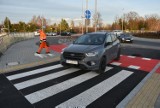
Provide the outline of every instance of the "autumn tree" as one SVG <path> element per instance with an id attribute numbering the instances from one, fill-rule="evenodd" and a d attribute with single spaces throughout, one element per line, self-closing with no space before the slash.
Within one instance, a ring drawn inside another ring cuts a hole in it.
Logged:
<path id="1" fill-rule="evenodd" d="M 160 30 L 160 24 L 159 26 L 160 22 L 160 18 L 157 14 L 153 14 L 151 15 L 147 15 L 145 16 L 145 20 L 147 24 L 147 28 L 152 31 L 156 31 Z"/>
<path id="2" fill-rule="evenodd" d="M 139 17 L 138 13 L 132 11 L 130 12 L 127 14 L 126 13 L 125 19 L 128 24 L 129 29 L 132 30 L 138 30 L 138 21 Z"/>
<path id="3" fill-rule="evenodd" d="M 4 21 L 4 27 L 6 32 L 10 32 L 11 26 L 11 22 L 9 18 L 7 16 Z"/>
<path id="4" fill-rule="evenodd" d="M 93 15 L 93 20 L 92 18 L 93 22 L 93 27 L 98 26 L 100 29 L 102 26 L 103 22 L 102 21 L 102 17 L 100 13 L 101 12 L 98 12 Z"/>
<path id="5" fill-rule="evenodd" d="M 64 19 L 62 19 L 59 25 L 59 29 L 60 28 L 62 32 L 65 31 L 69 30 L 69 26 L 66 20 Z"/>

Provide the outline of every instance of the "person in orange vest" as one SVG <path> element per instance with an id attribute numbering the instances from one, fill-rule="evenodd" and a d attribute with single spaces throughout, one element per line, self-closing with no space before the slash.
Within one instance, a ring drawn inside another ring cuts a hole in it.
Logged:
<path id="1" fill-rule="evenodd" d="M 43 30 L 39 30 L 40 36 L 40 44 L 37 52 L 35 53 L 40 54 L 43 48 L 47 49 L 46 50 L 46 54 L 49 54 L 50 53 L 48 45 L 47 46 L 46 36 L 45 32 Z"/>

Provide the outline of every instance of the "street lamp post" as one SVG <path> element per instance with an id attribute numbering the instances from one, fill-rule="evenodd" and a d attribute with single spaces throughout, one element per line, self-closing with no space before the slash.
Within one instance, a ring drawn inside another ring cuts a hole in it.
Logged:
<path id="1" fill-rule="evenodd" d="M 83 0 L 82 1 L 82 17 L 81 15 L 82 21 L 82 35 L 84 33 L 83 28 L 83 21 L 84 15 L 83 4 Z"/>
<path id="2" fill-rule="evenodd" d="M 86 23 L 85 21 L 86 25 L 86 33 L 88 33 L 88 28 L 87 21 L 87 17 L 86 19 Z M 86 10 L 88 10 L 88 0 L 86 0 Z"/>
<path id="3" fill-rule="evenodd" d="M 97 13 L 97 0 L 95 0 L 95 13 L 96 17 L 95 21 L 96 19 L 95 26 L 95 32 L 97 32 L 97 16 L 98 18 Z"/>
<path id="4" fill-rule="evenodd" d="M 123 31 L 123 13 L 124 7 L 122 10 L 122 33 Z"/>

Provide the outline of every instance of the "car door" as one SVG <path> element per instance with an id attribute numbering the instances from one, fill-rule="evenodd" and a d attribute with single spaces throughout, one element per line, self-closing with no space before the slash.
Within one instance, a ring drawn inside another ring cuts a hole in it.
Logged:
<path id="1" fill-rule="evenodd" d="M 116 36 L 117 35 L 111 34 L 112 41 L 113 41 L 112 48 L 112 52 L 113 60 L 117 55 L 117 53 L 119 49 L 119 42 Z"/>
<path id="2" fill-rule="evenodd" d="M 113 51 L 112 46 L 113 42 L 110 34 L 107 34 L 105 42 L 105 54 L 107 58 L 107 63 L 108 63 L 112 60 L 113 56 L 112 53 Z"/>

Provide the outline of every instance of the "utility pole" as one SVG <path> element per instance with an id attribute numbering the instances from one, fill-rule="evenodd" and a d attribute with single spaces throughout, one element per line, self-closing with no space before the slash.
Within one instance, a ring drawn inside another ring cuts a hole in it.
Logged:
<path id="1" fill-rule="evenodd" d="M 43 17 L 41 15 L 42 25 L 42 32 L 43 30 Z"/>
<path id="2" fill-rule="evenodd" d="M 84 15 L 83 4 L 83 0 L 82 1 L 82 17 L 81 15 L 82 21 L 82 35 L 84 33 L 83 28 L 83 21 Z"/>
<path id="3" fill-rule="evenodd" d="M 124 7 L 122 10 L 122 33 L 123 31 L 123 13 Z"/>
<path id="4" fill-rule="evenodd" d="M 98 18 L 97 13 L 97 0 L 95 0 L 95 13 L 96 17 L 95 21 L 96 19 L 95 24 L 95 32 L 97 32 L 97 19 L 98 21 L 97 16 Z"/>
<path id="5" fill-rule="evenodd" d="M 88 33 L 88 28 L 87 21 L 87 17 L 85 22 L 86 24 L 86 33 Z M 88 10 L 88 0 L 86 0 L 86 10 Z"/>

